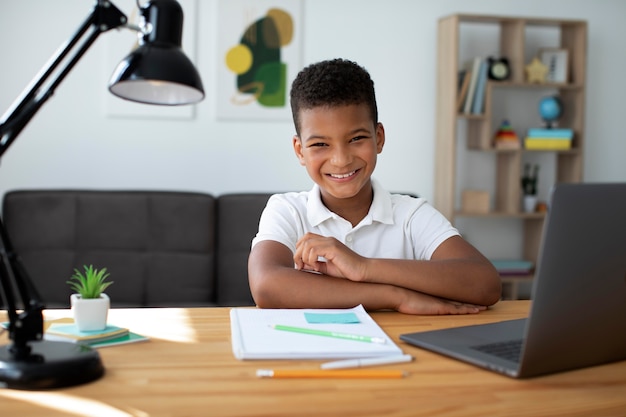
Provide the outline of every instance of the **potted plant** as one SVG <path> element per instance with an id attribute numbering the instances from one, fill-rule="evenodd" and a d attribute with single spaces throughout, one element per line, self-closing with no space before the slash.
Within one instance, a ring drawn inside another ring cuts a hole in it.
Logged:
<path id="1" fill-rule="evenodd" d="M 532 165 L 526 163 L 524 170 L 524 174 L 521 180 L 521 183 L 523 195 L 523 200 L 522 204 L 525 212 L 533 212 L 536 210 L 537 198 L 537 185 L 539 165 L 530 166 Z"/>
<path id="2" fill-rule="evenodd" d="M 99 269 L 95 268 L 91 265 L 88 266 L 84 265 L 84 272 L 74 269 L 75 272 L 67 282 L 76 293 L 70 295 L 71 307 L 73 312 L 75 323 L 79 331 L 95 331 L 105 329 L 107 322 L 108 311 L 110 306 L 110 298 L 103 292 L 114 282 L 106 280 L 110 275 L 105 268 Z"/>

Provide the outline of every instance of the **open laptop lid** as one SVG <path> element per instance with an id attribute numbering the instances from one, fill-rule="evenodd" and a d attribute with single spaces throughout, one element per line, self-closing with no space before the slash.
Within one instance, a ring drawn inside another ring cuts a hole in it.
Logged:
<path id="1" fill-rule="evenodd" d="M 626 359 L 626 183 L 620 184 L 563 184 L 555 187 L 547 220 L 544 226 L 541 249 L 533 289 L 533 300 L 529 319 L 406 334 L 399 337 L 406 342 L 514 377 L 529 377 Z M 525 340 L 523 353 L 519 364 L 480 352 L 473 347 L 487 343 L 506 341 L 524 336 Z"/>
<path id="2" fill-rule="evenodd" d="M 532 295 L 533 302 L 526 332 L 526 341 L 519 376 L 532 376 L 626 359 L 626 183 L 601 184 L 583 183 L 579 184 L 559 184 L 554 189 L 550 210 L 544 232 Z"/>

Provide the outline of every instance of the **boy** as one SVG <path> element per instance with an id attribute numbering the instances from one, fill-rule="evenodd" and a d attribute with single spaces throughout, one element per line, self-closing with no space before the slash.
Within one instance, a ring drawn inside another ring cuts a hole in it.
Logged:
<path id="1" fill-rule="evenodd" d="M 410 314 L 462 314 L 477 313 L 498 301 L 501 293 L 500 279 L 494 267 L 480 252 L 462 238 L 446 219 L 423 199 L 389 194 L 371 177 L 385 141 L 384 126 L 379 122 L 373 82 L 365 69 L 350 61 L 336 59 L 311 65 L 300 72 L 291 87 L 291 104 L 296 134 L 292 140 L 295 154 L 315 184 L 312 191 L 274 195 L 270 198 L 260 220 L 259 231 L 252 244 L 248 267 L 251 293 L 260 308 L 349 308 L 362 303 L 367 310 L 391 309 Z"/>

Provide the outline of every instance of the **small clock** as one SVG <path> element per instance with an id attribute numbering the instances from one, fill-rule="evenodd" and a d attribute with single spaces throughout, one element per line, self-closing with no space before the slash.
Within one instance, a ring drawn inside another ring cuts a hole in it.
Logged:
<path id="1" fill-rule="evenodd" d="M 488 75 L 489 79 L 498 81 L 502 81 L 508 79 L 510 75 L 510 70 L 509 63 L 507 58 L 498 58 L 488 57 Z"/>

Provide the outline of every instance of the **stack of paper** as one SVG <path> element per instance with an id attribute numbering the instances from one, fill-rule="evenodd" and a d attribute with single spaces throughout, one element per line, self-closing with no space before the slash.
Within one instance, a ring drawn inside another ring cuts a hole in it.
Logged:
<path id="1" fill-rule="evenodd" d="M 239 359 L 315 359 L 338 358 L 355 358 L 397 355 L 403 354 L 401 350 L 367 313 L 361 305 L 351 309 L 277 309 L 233 308 L 230 313 L 232 346 L 234 356 Z"/>

